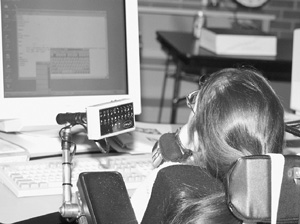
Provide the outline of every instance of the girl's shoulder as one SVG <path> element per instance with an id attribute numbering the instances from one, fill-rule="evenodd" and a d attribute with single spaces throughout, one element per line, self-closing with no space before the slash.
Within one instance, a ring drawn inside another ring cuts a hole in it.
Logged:
<path id="1" fill-rule="evenodd" d="M 155 182 L 161 182 L 161 184 L 165 184 L 169 187 L 175 186 L 173 187 L 178 188 L 181 186 L 191 186 L 200 190 L 198 191 L 205 191 L 207 194 L 216 192 L 223 191 L 223 183 L 218 179 L 214 177 L 205 169 L 197 166 L 180 164 L 181 163 L 173 163 L 167 165 L 167 164 L 158 171 L 157 176 Z"/>

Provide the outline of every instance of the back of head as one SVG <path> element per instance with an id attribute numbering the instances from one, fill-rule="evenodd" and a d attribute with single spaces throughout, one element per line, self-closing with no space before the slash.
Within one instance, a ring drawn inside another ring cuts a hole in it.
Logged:
<path id="1" fill-rule="evenodd" d="M 219 177 L 223 177 L 232 163 L 242 156 L 248 155 L 265 154 L 271 152 L 278 153 L 282 151 L 284 131 L 283 108 L 279 99 L 269 84 L 263 76 L 255 70 L 243 69 L 235 69 L 225 69 L 212 74 L 204 83 L 200 90 L 197 100 L 194 117 L 192 119 L 191 124 L 190 133 L 198 143 L 195 161 L 200 161 L 200 165 L 209 169 L 212 174 Z"/>

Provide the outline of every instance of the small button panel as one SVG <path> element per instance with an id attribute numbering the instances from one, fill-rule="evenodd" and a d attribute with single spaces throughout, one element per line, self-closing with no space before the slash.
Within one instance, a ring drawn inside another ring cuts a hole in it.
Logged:
<path id="1" fill-rule="evenodd" d="M 103 136 L 108 134 L 117 132 L 134 127 L 134 120 L 133 103 L 126 103 L 128 104 L 124 104 L 107 108 L 99 110 L 101 135 Z"/>

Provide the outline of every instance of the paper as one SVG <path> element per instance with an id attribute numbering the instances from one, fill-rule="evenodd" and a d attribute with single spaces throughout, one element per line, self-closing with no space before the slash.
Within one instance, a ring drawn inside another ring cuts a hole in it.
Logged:
<path id="1" fill-rule="evenodd" d="M 49 156 L 58 155 L 62 154 L 61 140 L 59 137 L 59 130 L 54 129 L 50 129 L 47 131 L 28 131 L 20 133 L 8 133 L 0 132 L 0 137 L 6 140 L 22 147 L 27 151 L 31 158 L 36 157 Z M 74 129 L 72 137 L 72 141 L 76 144 L 76 152 L 89 152 L 100 151 L 96 145 L 95 142 L 87 139 L 86 133 L 80 130 Z"/>
<path id="2" fill-rule="evenodd" d="M 284 113 L 284 121 L 287 122 L 293 121 L 300 120 L 300 115 L 298 114 L 293 113 L 286 111 Z"/>
<path id="3" fill-rule="evenodd" d="M 11 153 L 17 153 L 24 152 L 27 151 L 23 148 L 15 144 L 14 144 L 2 139 L 0 139 L 0 156 L 4 154 Z"/>
<path id="4" fill-rule="evenodd" d="M 26 161 L 29 159 L 29 155 L 26 149 L 18 145 L 0 138 L 0 163 L 4 163 L 22 161 Z"/>
<path id="5" fill-rule="evenodd" d="M 4 151 L 11 150 L 11 151 L 18 150 L 23 150 L 29 154 L 31 158 L 36 157 L 48 156 L 61 154 L 61 140 L 58 135 L 59 129 L 57 128 L 47 130 L 37 131 L 27 131 L 19 133 L 8 133 L 0 132 L 0 138 L 7 140 L 9 143 L 3 142 L 6 143 L 7 147 L 2 147 Z M 152 123 L 136 122 L 136 127 L 135 131 L 130 132 L 119 135 L 114 138 L 108 138 L 109 142 L 114 149 L 119 152 L 124 152 L 133 154 L 146 153 L 152 153 L 152 147 L 162 134 L 175 131 L 180 125 L 160 124 Z M 86 132 L 78 127 L 71 130 L 73 134 L 72 139 L 76 144 L 76 152 L 101 152 L 93 140 L 88 140 Z M 17 147 L 12 147 L 15 145 L 10 145 L 10 142 L 14 143 Z"/>
<path id="6" fill-rule="evenodd" d="M 110 143 L 114 149 L 120 152 L 124 152 L 133 154 L 146 153 L 151 153 L 153 146 L 158 140 L 162 134 L 166 133 L 173 132 L 180 126 L 178 125 L 162 124 L 152 123 L 136 122 L 136 127 L 135 131 L 130 132 L 119 135 L 114 137 L 110 139 Z"/>

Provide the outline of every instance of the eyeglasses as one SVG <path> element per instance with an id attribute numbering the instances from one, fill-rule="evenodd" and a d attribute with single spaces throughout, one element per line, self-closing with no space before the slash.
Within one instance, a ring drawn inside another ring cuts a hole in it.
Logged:
<path id="1" fill-rule="evenodd" d="M 189 108 L 191 109 L 194 114 L 195 114 L 194 108 L 196 101 L 198 95 L 200 90 L 204 83 L 206 77 L 204 76 L 206 75 L 202 75 L 199 79 L 198 83 L 199 87 L 199 89 L 194 91 L 190 93 L 186 96 L 186 103 L 188 107 Z"/>
<path id="2" fill-rule="evenodd" d="M 191 109 L 194 114 L 195 114 L 194 109 L 194 108 L 196 101 L 199 91 L 200 90 L 196 90 L 190 93 L 186 96 L 186 103 L 188 107 L 189 108 Z"/>

